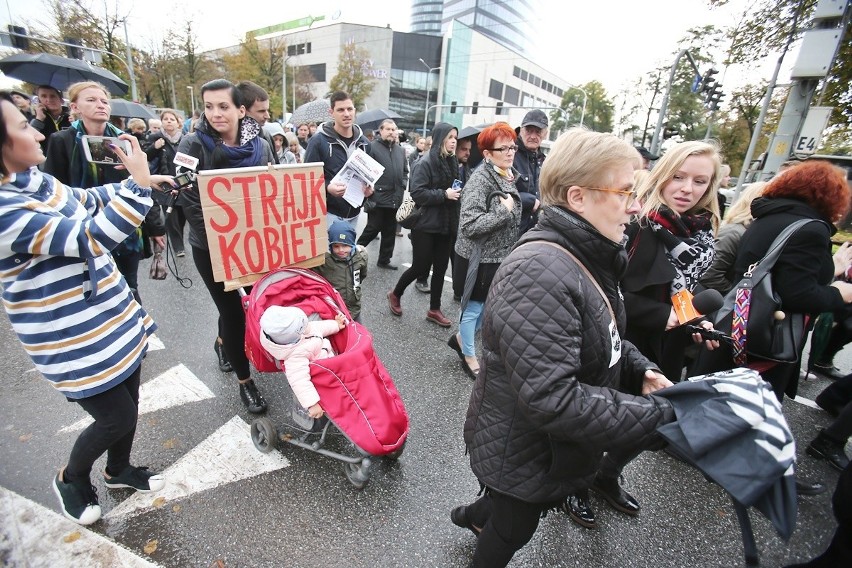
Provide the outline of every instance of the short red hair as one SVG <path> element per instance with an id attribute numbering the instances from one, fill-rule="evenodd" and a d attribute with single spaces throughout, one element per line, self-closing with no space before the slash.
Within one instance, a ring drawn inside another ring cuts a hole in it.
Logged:
<path id="1" fill-rule="evenodd" d="M 836 222 L 848 211 L 850 204 L 850 189 L 846 179 L 845 171 L 824 160 L 808 160 L 781 173 L 770 181 L 762 194 L 765 197 L 777 197 L 797 199 L 806 203 L 832 222 Z"/>
<path id="2" fill-rule="evenodd" d="M 494 146 L 495 142 L 500 138 L 506 138 L 512 140 L 516 140 L 516 134 L 513 128 L 507 122 L 498 122 L 487 127 L 481 131 L 477 138 L 477 145 L 480 150 L 491 150 Z"/>

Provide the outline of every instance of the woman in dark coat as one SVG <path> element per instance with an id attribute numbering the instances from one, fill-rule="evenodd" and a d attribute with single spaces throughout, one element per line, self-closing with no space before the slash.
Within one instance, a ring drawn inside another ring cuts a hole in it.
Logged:
<path id="1" fill-rule="evenodd" d="M 640 217 L 627 228 L 628 241 L 627 248 L 630 260 L 623 284 L 627 314 L 627 338 L 647 357 L 659 365 L 663 373 L 673 381 L 679 381 L 685 361 L 684 351 L 693 341 L 701 342 L 701 335 L 687 333 L 676 315 L 672 298 L 676 295 L 685 295 L 691 305 L 691 296 L 704 288 L 697 281 L 711 265 L 714 257 L 714 236 L 719 220 L 716 194 L 720 177 L 721 160 L 716 146 L 702 141 L 680 143 L 667 151 L 638 189 L 644 205 Z M 708 347 L 718 346 L 714 341 Z"/>
<path id="2" fill-rule="evenodd" d="M 632 344 L 619 338 L 627 323 L 618 283 L 628 263 L 623 245 L 624 226 L 639 209 L 633 189 L 633 170 L 639 158 L 632 146 L 612 135 L 571 128 L 556 141 L 542 169 L 540 190 L 544 206 L 538 225 L 521 237 L 520 245 L 504 259 L 495 276 L 485 306 L 482 368 L 474 386 L 464 428 L 464 437 L 473 472 L 485 488 L 485 495 L 470 505 L 458 507 L 451 512 L 452 522 L 478 535 L 473 567 L 503 567 L 535 533 L 542 512 L 561 503 L 569 494 L 593 484 L 610 496 L 620 491 L 618 480 L 597 475 L 605 452 L 631 451 L 656 445 L 656 428 L 675 419 L 670 403 L 649 393 L 672 384 Z"/>
<path id="3" fill-rule="evenodd" d="M 165 109 L 160 114 L 162 129 L 158 132 L 150 134 L 145 146 L 149 162 L 152 167 L 152 172 L 172 176 L 176 175 L 176 165 L 174 161 L 180 141 L 183 136 L 180 119 L 175 110 Z M 170 194 L 163 194 L 154 198 L 162 208 L 163 214 L 171 206 L 172 210 L 166 219 L 166 229 L 170 246 L 175 255 L 181 257 L 185 255 L 184 248 L 184 229 L 186 220 L 182 207 L 175 202 Z"/>
<path id="4" fill-rule="evenodd" d="M 458 203 L 462 189 L 452 188 L 460 170 L 455 153 L 458 130 L 448 123 L 437 123 L 433 129 L 433 144 L 428 153 L 419 160 L 411 175 L 409 192 L 416 205 L 422 212 L 411 234 L 413 254 L 412 266 L 401 275 L 395 287 L 387 295 L 391 312 L 398 316 L 402 316 L 401 298 L 407 287 L 419 277 L 427 277 L 430 265 L 432 269 L 430 308 L 425 318 L 442 327 L 450 327 L 453 323 L 441 312 L 441 299 L 445 275 L 451 252 L 451 238 L 456 229 L 453 225 L 458 223 Z"/>
<path id="5" fill-rule="evenodd" d="M 199 159 L 197 171 L 203 170 L 257 166 L 274 162 L 272 150 L 260 134 L 260 127 L 255 120 L 247 116 L 238 89 L 227 80 L 217 79 L 203 85 L 201 91 L 205 111 L 197 124 L 194 132 L 183 137 L 178 148 L 179 152 Z M 193 187 L 181 193 L 178 203 L 183 207 L 190 229 L 189 241 L 195 265 L 218 311 L 218 336 L 214 346 L 222 371 L 223 361 L 237 374 L 241 399 L 250 413 L 263 413 L 268 406 L 252 379 L 250 366 L 244 350 L 245 330 L 245 316 L 238 290 L 226 291 L 223 283 L 214 280 L 205 226 L 197 183 L 193 183 Z"/>

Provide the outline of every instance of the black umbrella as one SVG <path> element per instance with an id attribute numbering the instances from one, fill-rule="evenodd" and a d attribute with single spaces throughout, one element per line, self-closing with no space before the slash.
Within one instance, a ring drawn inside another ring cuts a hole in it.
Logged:
<path id="1" fill-rule="evenodd" d="M 364 129 L 375 130 L 383 120 L 388 119 L 394 119 L 394 120 L 402 118 L 400 115 L 392 111 L 381 109 L 371 109 L 357 114 L 356 123 Z"/>
<path id="2" fill-rule="evenodd" d="M 34 85 L 48 85 L 62 91 L 66 90 L 71 84 L 82 81 L 96 81 L 102 84 L 114 95 L 125 95 L 129 89 L 128 85 L 120 78 L 108 70 L 94 66 L 86 61 L 67 58 L 51 54 L 43 53 L 34 54 L 26 53 L 18 53 L 0 60 L 0 70 L 6 75 Z"/>
<path id="3" fill-rule="evenodd" d="M 795 527 L 797 508 L 794 467 L 795 449 L 792 435 L 782 413 L 780 405 L 770 386 L 754 370 L 740 368 L 693 378 L 654 393 L 669 400 L 674 408 L 677 420 L 658 428 L 658 433 L 668 441 L 671 452 L 697 468 L 731 495 L 741 528 L 747 565 L 757 565 L 757 551 L 747 509 L 752 506 L 765 516 L 784 540 L 789 539 Z"/>
<path id="4" fill-rule="evenodd" d="M 111 111 L 111 116 L 116 116 L 120 117 L 150 119 L 157 118 L 157 115 L 149 108 L 139 103 L 122 99 L 111 99 L 110 103 Z"/>
<path id="5" fill-rule="evenodd" d="M 458 139 L 462 139 L 474 136 L 479 136 L 477 135 L 486 127 L 490 125 L 486 124 L 481 124 L 474 126 L 469 126 L 462 128 L 458 135 Z"/>

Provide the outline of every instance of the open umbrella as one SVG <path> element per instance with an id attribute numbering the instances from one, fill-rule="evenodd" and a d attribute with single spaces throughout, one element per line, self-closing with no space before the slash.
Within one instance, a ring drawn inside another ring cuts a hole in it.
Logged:
<path id="1" fill-rule="evenodd" d="M 48 85 L 62 91 L 68 88 L 71 84 L 82 81 L 96 81 L 104 85 L 113 95 L 125 95 L 129 89 L 128 85 L 120 78 L 108 70 L 94 66 L 86 61 L 68 58 L 46 53 L 31 54 L 27 53 L 18 53 L 0 60 L 0 70 L 6 75 L 36 85 Z"/>
<path id="2" fill-rule="evenodd" d="M 305 103 L 298 107 L 293 113 L 290 119 L 291 123 L 297 126 L 303 123 L 314 122 L 318 124 L 331 119 L 330 103 L 328 99 L 319 99 Z"/>
<path id="3" fill-rule="evenodd" d="M 149 108 L 141 104 L 135 102 L 122 99 L 111 99 L 110 103 L 111 111 L 111 116 L 116 116 L 120 117 L 150 119 L 157 118 L 157 115 Z"/>
<path id="4" fill-rule="evenodd" d="M 482 123 L 484 124 L 472 126 L 468 126 L 461 129 L 458 134 L 458 139 L 462 139 L 467 138 L 473 136 L 477 136 L 483 129 L 490 125 Z"/>
<path id="5" fill-rule="evenodd" d="M 386 119 L 397 119 L 402 118 L 400 115 L 394 112 L 379 108 L 380 109 L 370 109 L 357 114 L 356 123 L 364 129 L 371 130 L 377 129 L 381 122 Z"/>

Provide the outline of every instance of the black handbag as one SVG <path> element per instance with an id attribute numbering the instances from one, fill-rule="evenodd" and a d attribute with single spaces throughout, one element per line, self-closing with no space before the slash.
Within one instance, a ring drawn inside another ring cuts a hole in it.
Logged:
<path id="1" fill-rule="evenodd" d="M 734 339 L 733 354 L 737 366 L 745 366 L 746 355 L 783 363 L 793 363 L 797 362 L 805 340 L 806 332 L 806 314 L 784 312 L 780 298 L 774 288 L 771 271 L 790 237 L 805 224 L 812 222 L 824 222 L 816 219 L 802 219 L 788 226 L 777 236 L 762 259 L 751 265 L 742 278 L 726 296 L 723 305 L 713 319 L 714 326 L 728 334 Z"/>

